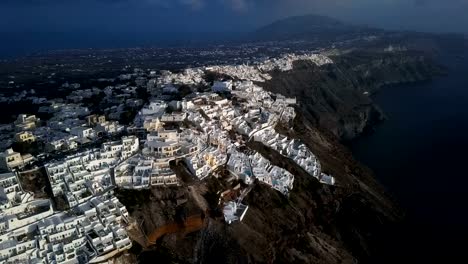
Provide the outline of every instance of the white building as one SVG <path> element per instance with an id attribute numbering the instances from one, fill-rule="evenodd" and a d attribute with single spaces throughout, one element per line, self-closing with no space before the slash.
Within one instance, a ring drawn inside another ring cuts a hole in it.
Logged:
<path id="1" fill-rule="evenodd" d="M 91 138 L 95 136 L 95 132 L 94 132 L 93 128 L 91 128 L 79 126 L 80 127 L 75 127 L 70 130 L 70 134 L 76 136 L 80 139 L 82 139 Z"/>
<path id="2" fill-rule="evenodd" d="M 8 208 L 11 207 L 11 200 L 12 202 L 17 194 L 17 193 L 21 191 L 21 188 L 18 179 L 17 180 L 16 174 L 9 172 L 8 173 L 4 173 L 0 174 L 0 208 L 3 210 Z"/>
<path id="3" fill-rule="evenodd" d="M 36 127 L 40 121 L 41 120 L 34 115 L 32 115 L 20 114 L 15 122 L 15 128 L 18 130 L 31 130 L 35 128 L 37 128 Z"/>
<path id="4" fill-rule="evenodd" d="M 25 143 L 23 142 L 31 143 L 35 141 L 36 141 L 36 137 L 30 132 L 28 131 L 24 131 L 17 133 L 15 136 L 15 140 L 18 142 Z"/>
<path id="5" fill-rule="evenodd" d="M 236 221 L 242 221 L 246 214 L 248 209 L 248 206 L 232 201 L 230 201 L 224 206 L 223 211 L 224 216 L 225 220 L 228 224 L 230 224 Z"/>
<path id="6" fill-rule="evenodd" d="M 100 123 L 95 126 L 95 128 L 94 128 L 96 133 L 100 133 L 113 134 L 118 133 L 124 131 L 125 127 L 126 126 L 121 125 L 116 121 L 105 121 L 107 122 Z"/>
<path id="7" fill-rule="evenodd" d="M 225 92 L 232 91 L 233 85 L 232 81 L 230 80 L 228 81 L 215 81 L 212 87 L 212 91 L 215 92 Z"/>
<path id="8" fill-rule="evenodd" d="M 178 113 L 165 114 L 160 117 L 161 122 L 182 122 L 184 121 L 186 117 L 186 113 L 182 112 Z"/>
<path id="9" fill-rule="evenodd" d="M 168 106 L 164 101 L 160 101 L 156 100 L 158 101 L 153 101 L 146 107 L 145 107 L 141 110 L 141 114 L 144 115 L 153 115 L 160 116 L 165 113 L 165 111 Z"/>
<path id="10" fill-rule="evenodd" d="M 5 170 L 9 170 L 14 169 L 20 167 L 24 165 L 24 161 L 22 155 L 19 153 L 14 151 L 10 148 L 1 153 L 0 154 L 0 168 Z"/>

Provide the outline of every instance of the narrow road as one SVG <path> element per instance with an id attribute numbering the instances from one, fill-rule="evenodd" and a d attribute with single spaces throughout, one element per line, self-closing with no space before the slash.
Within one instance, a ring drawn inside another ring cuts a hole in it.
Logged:
<path id="1" fill-rule="evenodd" d="M 167 234 L 179 233 L 183 233 L 188 234 L 202 229 L 204 225 L 204 218 L 200 215 L 193 215 L 195 216 L 190 216 L 182 223 L 173 222 L 162 226 L 156 229 L 150 234 L 148 236 L 147 247 L 156 244 L 157 240 L 163 236 Z"/>

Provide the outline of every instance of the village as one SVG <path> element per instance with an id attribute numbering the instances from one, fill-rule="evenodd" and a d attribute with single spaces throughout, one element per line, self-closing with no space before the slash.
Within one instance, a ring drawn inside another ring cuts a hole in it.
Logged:
<path id="1" fill-rule="evenodd" d="M 0 126 L 0 147 L 4 150 L 0 155 L 0 167 L 4 172 L 0 177 L 0 261 L 7 263 L 22 261 L 30 263 L 96 263 L 104 261 L 132 247 L 132 242 L 126 230 L 132 220 L 127 210 L 114 194 L 115 189 L 141 190 L 158 187 L 181 186 L 188 183 L 173 170 L 174 163 L 182 164 L 197 182 L 209 177 L 217 177 L 223 171 L 248 186 L 260 181 L 288 197 L 294 186 L 294 175 L 286 169 L 274 165 L 268 158 L 247 146 L 246 142 L 258 142 L 289 159 L 322 184 L 335 185 L 335 178 L 322 172 L 320 161 L 303 142 L 278 133 L 275 128 L 280 124 L 291 125 L 295 117 L 296 98 L 289 98 L 266 91 L 258 84 L 272 78 L 268 73 L 274 70 L 285 71 L 291 70 L 295 61 L 306 60 L 320 66 L 334 62 L 324 55 L 312 53 L 301 55 L 290 54 L 249 65 L 232 65 L 191 68 L 177 73 L 135 69 L 133 74 L 120 75 L 117 79 L 123 81 L 132 80 L 131 84 L 120 84 L 102 89 L 65 83 L 60 88 L 71 92 L 64 98 L 49 98 L 35 97 L 34 91 L 25 91 L 22 95 L 38 106 L 38 113 L 21 113 L 13 123 Z M 248 212 L 248 205 L 242 199 L 248 192 L 246 187 L 244 194 L 232 200 L 220 200 L 226 223 L 241 221 Z M 46 176 L 50 197 L 39 195 L 22 184 L 26 176 L 41 172 Z M 205 79 L 208 73 L 217 75 L 213 81 Z M 81 102 L 88 99 L 90 103 L 86 105 Z M 129 113 L 135 113 L 128 122 Z M 143 88 L 145 96 L 139 98 Z"/>

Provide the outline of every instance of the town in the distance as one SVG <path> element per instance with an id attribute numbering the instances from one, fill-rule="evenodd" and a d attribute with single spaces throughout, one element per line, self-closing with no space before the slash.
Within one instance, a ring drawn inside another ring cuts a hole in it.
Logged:
<path id="1" fill-rule="evenodd" d="M 289 128 L 295 116 L 296 99 L 265 91 L 259 84 L 270 79 L 269 71 L 289 71 L 296 60 L 309 61 L 320 66 L 334 62 L 322 53 L 306 53 L 300 55 L 288 54 L 247 64 L 211 66 L 188 68 L 177 73 L 135 68 L 133 72 L 114 76 L 122 82 L 102 89 L 64 81 L 60 89 L 69 92 L 63 97 L 51 98 L 39 97 L 32 88 L 14 96 L 3 96 L 0 100 L 27 100 L 37 107 L 37 113 L 21 113 L 13 123 L 1 125 L 0 188 L 0 263 L 96 263 L 108 260 L 132 247 L 132 237 L 129 231 L 137 225 L 114 192 L 121 189 L 144 190 L 156 186 L 160 188 L 185 185 L 211 177 L 223 177 L 243 183 L 219 194 L 219 207 L 227 224 L 242 220 L 248 212 L 248 206 L 241 200 L 252 190 L 251 185 L 256 181 L 261 181 L 285 195 L 293 188 L 294 175 L 286 169 L 274 165 L 271 160 L 251 147 L 251 142 L 260 142 L 293 161 L 312 177 L 317 178 L 322 184 L 335 185 L 335 178 L 322 172 L 320 162 L 310 148 L 300 141 L 279 133 L 276 128 L 280 124 Z M 134 114 L 127 115 L 130 108 Z M 101 107 L 112 103 L 112 107 Z M 239 195 L 230 195 L 234 191 Z"/>

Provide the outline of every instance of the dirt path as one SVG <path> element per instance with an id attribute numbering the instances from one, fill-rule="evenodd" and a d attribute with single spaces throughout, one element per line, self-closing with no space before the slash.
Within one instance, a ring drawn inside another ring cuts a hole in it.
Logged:
<path id="1" fill-rule="evenodd" d="M 184 223 L 179 223 L 175 222 L 167 224 L 156 229 L 150 234 L 148 236 L 147 246 L 154 245 L 158 239 L 167 234 L 180 233 L 188 234 L 199 230 L 203 228 L 204 224 L 204 220 L 202 215 L 195 215 L 187 218 Z"/>

